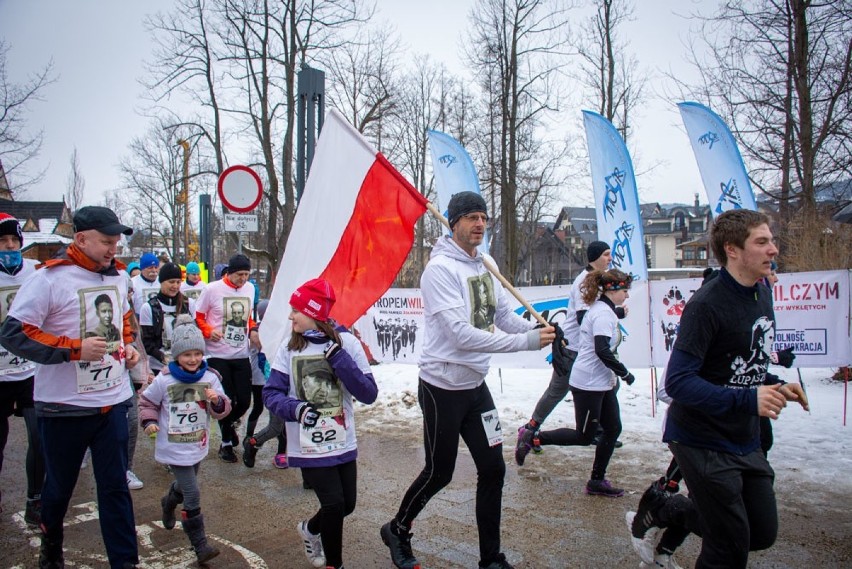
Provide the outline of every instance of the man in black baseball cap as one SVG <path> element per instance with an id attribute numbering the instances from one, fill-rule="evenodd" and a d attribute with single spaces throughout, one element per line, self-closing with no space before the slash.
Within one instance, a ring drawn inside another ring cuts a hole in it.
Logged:
<path id="1" fill-rule="evenodd" d="M 61 257 L 47 262 L 43 268 L 33 273 L 19 290 L 14 302 L 0 328 L 0 344 L 10 352 L 36 363 L 33 396 L 46 470 L 41 496 L 41 510 L 39 567 L 64 567 L 64 521 L 86 449 L 90 448 L 95 469 L 101 532 L 110 567 L 136 567 L 139 561 L 135 518 L 128 486 L 128 409 L 133 407 L 134 390 L 128 371 L 139 362 L 140 352 L 135 348 L 127 276 L 114 258 L 121 234 L 130 235 L 133 230 L 121 224 L 113 211 L 103 207 L 83 207 L 74 214 L 74 240 Z M 102 318 L 93 335 L 81 331 L 81 324 L 96 323 Z M 104 308 L 108 303 L 112 306 L 111 314 Z"/>
<path id="2" fill-rule="evenodd" d="M 79 209 L 73 216 L 74 233 L 89 230 L 96 230 L 103 234 L 113 236 L 121 234 L 129 236 L 133 233 L 133 229 L 120 223 L 115 213 L 109 208 L 98 206 L 87 206 Z"/>

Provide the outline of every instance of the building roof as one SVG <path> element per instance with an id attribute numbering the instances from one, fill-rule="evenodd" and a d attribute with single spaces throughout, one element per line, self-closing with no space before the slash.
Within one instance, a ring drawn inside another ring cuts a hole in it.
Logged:
<path id="1" fill-rule="evenodd" d="M 0 199 L 0 211 L 7 213 L 20 220 L 25 222 L 31 220 L 37 224 L 39 220 L 54 219 L 60 222 L 71 223 L 70 214 L 64 201 L 17 201 Z"/>

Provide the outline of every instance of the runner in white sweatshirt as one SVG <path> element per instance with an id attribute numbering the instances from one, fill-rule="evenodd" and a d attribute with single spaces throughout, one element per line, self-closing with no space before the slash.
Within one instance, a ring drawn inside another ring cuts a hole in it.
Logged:
<path id="1" fill-rule="evenodd" d="M 536 324 L 513 313 L 499 280 L 484 267 L 483 258 L 492 259 L 477 250 L 483 239 L 488 219 L 486 205 L 480 195 L 472 192 L 461 192 L 453 196 L 447 209 L 453 235 L 441 237 L 433 249 L 430 260 L 420 280 L 425 309 L 425 343 L 421 359 L 418 398 L 423 413 L 426 465 L 404 497 L 395 518 L 381 528 L 381 537 L 390 550 L 392 562 L 400 569 L 415 569 L 419 565 L 411 550 L 411 524 L 432 497 L 451 481 L 456 461 L 459 438 L 467 445 L 477 467 L 476 515 L 480 549 L 480 567 L 490 569 L 512 568 L 500 549 L 500 517 L 505 465 L 502 455 L 502 432 L 498 415 L 488 387 L 484 380 L 489 368 L 490 353 L 537 350 L 552 343 L 557 335 L 551 326 L 536 329 Z"/>

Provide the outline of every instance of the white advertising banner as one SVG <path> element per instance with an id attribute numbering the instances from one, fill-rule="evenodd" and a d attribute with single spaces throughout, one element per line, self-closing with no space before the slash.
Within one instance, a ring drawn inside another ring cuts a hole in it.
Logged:
<path id="1" fill-rule="evenodd" d="M 650 282 L 651 339 L 652 365 L 656 367 L 665 367 L 667 363 L 678 332 L 680 318 L 686 303 L 695 291 L 700 287 L 702 279 L 698 278 L 690 279 L 676 279 Z"/>
<path id="2" fill-rule="evenodd" d="M 835 367 L 852 364 L 852 343 L 850 329 L 850 270 L 781 274 L 773 292 L 776 318 L 776 334 L 773 351 L 794 347 L 795 367 Z M 665 367 L 677 336 L 680 317 L 686 303 L 701 283 L 701 278 L 633 283 L 627 303 L 629 315 L 621 322 L 622 342 L 618 355 L 628 368 Z M 370 350 L 372 358 L 377 362 L 418 363 L 424 335 L 423 304 L 419 289 L 389 289 L 353 327 Z M 557 286 L 520 288 L 521 295 L 552 324 L 562 323 L 567 315 L 569 286 Z M 491 364 L 496 367 L 529 368 L 549 367 L 550 350 L 492 355 Z M 510 295 L 518 314 L 530 319 L 528 312 Z"/>
<path id="3" fill-rule="evenodd" d="M 784 274 L 780 274 L 773 291 L 776 326 L 775 351 L 793 346 L 796 357 L 794 367 L 832 367 L 852 364 L 852 346 L 850 342 L 850 272 L 841 270 Z"/>
<path id="4" fill-rule="evenodd" d="M 422 349 L 424 334 L 423 307 L 419 289 L 389 289 L 356 324 L 355 328 L 362 341 L 366 343 L 375 361 L 386 363 L 417 363 Z M 619 349 L 619 357 L 628 367 L 647 368 L 650 364 L 650 345 L 647 282 L 636 282 L 631 290 L 628 302 L 628 316 L 621 321 L 622 343 Z M 518 289 L 522 296 L 551 324 L 561 323 L 567 316 L 569 286 L 525 287 Z M 493 367 L 536 368 L 549 367 L 550 349 L 492 355 L 491 363 Z M 510 295 L 516 313 L 529 320 L 530 314 Z"/>
<path id="5" fill-rule="evenodd" d="M 772 351 L 782 350 L 792 346 L 796 357 L 793 367 L 831 367 L 847 365 L 852 361 L 852 348 L 850 342 L 850 271 L 828 271 L 779 274 L 779 281 L 773 289 L 774 307 L 776 322 L 776 333 Z M 701 279 L 679 279 L 651 282 L 652 360 L 655 367 L 665 367 L 676 337 L 683 307 L 701 283 Z"/>

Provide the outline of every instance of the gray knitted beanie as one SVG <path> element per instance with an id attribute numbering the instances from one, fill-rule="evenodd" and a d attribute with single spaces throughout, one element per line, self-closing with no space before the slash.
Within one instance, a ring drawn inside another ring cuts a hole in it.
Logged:
<path id="1" fill-rule="evenodd" d="M 199 350 L 204 354 L 205 348 L 205 342 L 201 331 L 197 326 L 191 316 L 187 314 L 180 314 L 176 319 L 173 327 L 171 351 L 174 358 L 187 351 L 194 350 Z"/>

